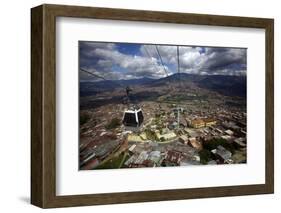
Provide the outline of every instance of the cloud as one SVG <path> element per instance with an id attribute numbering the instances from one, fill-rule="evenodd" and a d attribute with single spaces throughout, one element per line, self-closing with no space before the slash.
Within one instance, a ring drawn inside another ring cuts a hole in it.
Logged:
<path id="1" fill-rule="evenodd" d="M 209 71 L 212 72 L 218 72 L 218 71 L 227 69 L 232 71 L 233 72 L 237 71 L 238 73 L 242 70 L 245 70 L 246 66 L 246 49 L 232 48 L 206 48 L 206 55 L 208 60 L 205 63 L 202 67 L 202 68 L 211 70 Z"/>
<path id="2" fill-rule="evenodd" d="M 243 48 L 231 48 L 205 47 L 195 47 L 179 46 L 180 70 L 182 72 L 196 74 L 210 74 L 237 75 L 246 74 L 246 56 L 247 50 Z M 174 64 L 177 69 L 177 51 L 175 46 L 159 46 L 158 48 L 163 60 L 167 64 Z M 154 49 L 156 48 L 152 46 L 146 46 L 145 50 L 146 49 L 150 50 L 155 58 L 157 53 Z"/>
<path id="3" fill-rule="evenodd" d="M 157 78 L 166 76 L 165 71 L 163 66 L 158 63 L 157 59 L 153 57 L 149 57 L 141 55 L 133 55 L 121 53 L 114 45 L 109 45 L 105 43 L 93 44 L 83 43 L 83 45 L 80 49 L 80 67 L 92 72 L 98 74 L 107 78 L 121 79 L 149 77 L 150 78 Z M 165 68 L 167 70 L 169 69 L 166 65 Z"/>
<path id="4" fill-rule="evenodd" d="M 157 49 L 155 45 L 139 45 L 139 49 L 137 53 L 129 50 L 125 52 L 121 50 L 122 44 L 89 42 L 79 42 L 80 56 L 80 67 L 86 69 L 102 76 L 108 79 L 127 79 L 148 77 L 151 78 L 160 78 L 176 73 L 178 68 L 177 47 L 169 45 L 157 45 Z M 179 46 L 180 72 L 205 75 L 246 75 L 247 64 L 246 66 L 247 49 L 242 48 L 229 48 L 207 47 L 199 47 Z M 81 75 L 83 79 L 89 78 L 89 76 Z M 126 47 L 131 46 L 126 43 Z"/>

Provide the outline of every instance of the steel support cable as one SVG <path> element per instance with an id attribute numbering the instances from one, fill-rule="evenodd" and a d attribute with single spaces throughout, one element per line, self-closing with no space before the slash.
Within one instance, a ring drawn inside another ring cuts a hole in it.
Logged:
<path id="1" fill-rule="evenodd" d="M 124 87 L 126 86 L 120 83 L 118 83 L 115 81 L 109 80 L 104 77 L 99 75 L 86 70 L 82 68 L 80 68 L 80 70 L 95 77 L 96 78 L 102 79 L 106 81 L 111 81 L 119 86 Z"/>
<path id="2" fill-rule="evenodd" d="M 148 50 L 144 44 L 143 46 L 148 57 L 152 59 L 153 58 L 150 54 Z M 158 71 L 158 65 L 157 67 L 158 63 L 157 64 L 153 63 L 153 65 L 154 65 L 156 69 L 154 70 Z"/>
<path id="3" fill-rule="evenodd" d="M 167 71 L 165 67 L 161 56 L 158 48 L 157 45 L 155 45 L 157 53 L 160 59 L 160 61 L 165 72 L 167 77 L 169 76 Z"/>

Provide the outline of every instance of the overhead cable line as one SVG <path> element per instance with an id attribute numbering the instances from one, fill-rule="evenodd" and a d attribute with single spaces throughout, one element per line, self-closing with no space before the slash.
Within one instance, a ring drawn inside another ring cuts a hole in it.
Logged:
<path id="1" fill-rule="evenodd" d="M 82 68 L 80 68 L 80 70 L 95 77 L 98 78 L 102 79 L 107 81 L 108 80 L 103 77 L 91 72 L 86 70 Z"/>
<path id="2" fill-rule="evenodd" d="M 157 45 L 155 45 L 157 53 L 160 59 L 160 61 L 165 72 L 168 78 L 168 76 L 169 76 L 167 71 L 165 67 L 161 56 L 158 48 Z"/>
<path id="3" fill-rule="evenodd" d="M 150 54 L 148 50 L 144 44 L 143 46 L 145 51 L 148 56 L 148 57 L 152 59 L 153 58 Z M 153 64 L 155 67 L 158 72 L 158 65 L 157 67 L 158 64 L 153 63 Z"/>
<path id="4" fill-rule="evenodd" d="M 115 82 L 117 81 L 108 80 L 104 77 L 99 75 L 86 70 L 82 68 L 80 68 L 80 70 L 86 73 L 95 77 L 96 78 L 103 79 L 101 80 L 107 81 L 111 81 L 119 86 L 123 87 L 126 86 L 120 83 Z"/>
<path id="5" fill-rule="evenodd" d="M 180 89 L 182 85 L 181 84 L 181 79 L 180 70 L 180 66 L 179 51 L 179 46 L 177 46 L 177 60 L 178 64 L 177 62 L 178 73 L 179 83 Z"/>

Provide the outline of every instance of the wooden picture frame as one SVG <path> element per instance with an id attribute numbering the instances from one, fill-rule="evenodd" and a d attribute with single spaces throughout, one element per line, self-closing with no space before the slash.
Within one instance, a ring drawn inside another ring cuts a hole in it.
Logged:
<path id="1" fill-rule="evenodd" d="M 197 198 L 261 194 L 274 193 L 274 19 L 239 17 L 162 12 L 88 7 L 55 5 L 42 5 L 31 9 L 31 115 L 31 204 L 44 208 L 107 204 L 158 201 Z M 265 29 L 266 39 L 266 109 L 266 147 L 265 151 L 266 155 L 266 170 L 265 184 L 200 188 L 148 191 L 78 195 L 60 196 L 56 196 L 56 78 L 56 17 L 88 18 L 118 20 L 185 24 L 238 27 L 257 28 Z"/>

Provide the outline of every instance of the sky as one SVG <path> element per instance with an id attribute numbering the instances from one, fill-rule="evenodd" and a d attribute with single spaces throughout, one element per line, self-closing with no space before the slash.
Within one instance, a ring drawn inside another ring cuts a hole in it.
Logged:
<path id="1" fill-rule="evenodd" d="M 184 73 L 204 75 L 246 75 L 247 65 L 246 66 L 247 56 L 247 50 L 244 48 L 206 47 L 188 46 L 178 46 L 179 58 L 177 55 L 177 46 L 171 45 L 138 44 L 126 43 L 107 43 L 99 42 L 79 41 L 79 54 L 80 80 L 99 80 L 96 78 L 80 70 L 82 69 L 95 74 L 101 77 L 100 79 L 113 80 L 147 78 L 159 79 L 173 74 L 179 72 Z M 178 58 L 179 60 L 179 67 L 178 66 Z"/>

